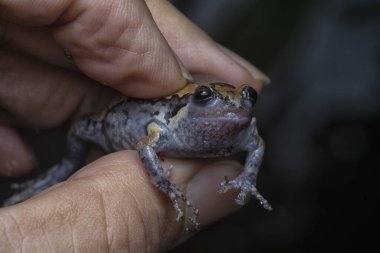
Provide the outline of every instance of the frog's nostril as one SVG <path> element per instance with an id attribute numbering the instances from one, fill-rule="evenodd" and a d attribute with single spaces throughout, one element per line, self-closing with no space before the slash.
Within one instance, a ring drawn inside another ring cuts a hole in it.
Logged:
<path id="1" fill-rule="evenodd" d="M 255 89 L 249 86 L 245 86 L 242 90 L 242 98 L 244 99 L 248 99 L 254 104 L 256 103 L 258 96 L 258 95 Z"/>

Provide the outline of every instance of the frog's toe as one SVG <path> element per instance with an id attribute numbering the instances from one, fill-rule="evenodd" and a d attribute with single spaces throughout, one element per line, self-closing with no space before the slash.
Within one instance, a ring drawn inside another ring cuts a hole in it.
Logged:
<path id="1" fill-rule="evenodd" d="M 272 211 L 273 209 L 268 201 L 260 194 L 256 188 L 257 187 L 252 187 L 251 192 L 251 193 L 260 203 L 263 207 L 265 209 L 269 211 Z"/>
<path id="2" fill-rule="evenodd" d="M 246 201 L 247 195 L 250 193 L 244 190 L 241 190 L 237 197 L 235 199 L 236 204 L 241 205 L 245 205 L 246 203 Z"/>
<path id="3" fill-rule="evenodd" d="M 172 202 L 173 206 L 176 211 L 177 215 L 176 220 L 179 221 L 182 219 L 183 215 L 184 215 L 182 210 L 179 206 L 177 199 L 177 197 L 174 193 L 170 193 L 172 194 L 169 194 L 169 197 Z"/>
<path id="4" fill-rule="evenodd" d="M 250 194 L 256 198 L 261 204 L 265 209 L 271 211 L 272 209 L 271 205 L 269 203 L 258 191 L 255 186 L 255 183 L 250 180 L 246 178 L 241 177 L 233 180 L 228 180 L 227 178 L 222 182 L 219 184 L 218 191 L 220 193 L 224 193 L 231 189 L 235 189 L 240 190 L 239 195 L 235 198 L 235 202 L 239 205 L 243 205 L 246 203 L 247 197 Z"/>
<path id="5" fill-rule="evenodd" d="M 189 216 L 189 221 L 196 226 L 194 228 L 198 228 L 199 224 L 198 222 L 199 210 L 192 205 L 192 204 L 186 197 L 174 184 L 170 183 L 169 182 L 169 186 L 167 186 L 165 192 L 168 192 L 168 196 L 170 199 L 172 203 L 177 215 L 176 220 L 179 221 L 184 217 L 184 213 L 178 202 L 178 200 L 182 200 L 183 203 L 191 210 L 191 214 Z M 186 230 L 188 230 L 188 228 L 186 225 Z"/>
<path id="6" fill-rule="evenodd" d="M 231 180 L 231 181 L 226 177 L 225 176 L 225 180 L 219 184 L 217 191 L 219 193 L 225 193 L 229 190 L 232 189 L 237 189 L 240 187 L 237 187 L 236 182 L 236 180 Z"/>
<path id="7" fill-rule="evenodd" d="M 263 207 L 265 209 L 269 211 L 273 210 L 272 209 L 271 205 L 269 203 L 258 191 L 255 186 L 251 186 L 251 190 L 247 190 L 247 188 L 242 187 L 241 192 L 240 192 L 235 200 L 236 203 L 240 205 L 244 205 L 245 204 L 247 195 L 250 194 L 256 198 L 260 203 Z"/>
<path id="8" fill-rule="evenodd" d="M 225 193 L 228 191 L 232 189 L 240 190 L 239 195 L 235 198 L 235 202 L 240 205 L 244 205 L 246 202 L 247 195 L 251 193 L 251 188 L 254 187 L 250 182 L 243 180 L 239 179 L 229 180 L 226 177 L 225 181 L 224 181 L 219 184 L 218 191 L 220 193 Z"/>

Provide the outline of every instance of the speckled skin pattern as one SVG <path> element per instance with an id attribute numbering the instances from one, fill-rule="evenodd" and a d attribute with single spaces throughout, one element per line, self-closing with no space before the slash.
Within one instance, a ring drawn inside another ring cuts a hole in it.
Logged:
<path id="1" fill-rule="evenodd" d="M 168 173 L 163 170 L 158 156 L 199 158 L 224 157 L 243 152 L 247 153 L 244 169 L 238 177 L 232 180 L 227 179 L 219 185 L 218 191 L 223 193 L 231 189 L 241 190 L 235 201 L 239 204 L 244 204 L 247 194 L 251 194 L 257 198 L 266 209 L 270 210 L 271 206 L 259 193 L 255 187 L 257 176 L 264 152 L 264 144 L 256 129 L 256 121 L 253 115 L 253 108 L 257 98 L 257 92 L 252 88 L 245 85 L 236 88 L 230 85 L 222 83 L 201 84 L 191 83 L 178 92 L 168 97 L 155 100 L 148 100 L 125 98 L 115 103 L 104 112 L 98 115 L 90 115 L 82 117 L 74 122 L 68 134 L 67 145 L 67 155 L 63 160 L 37 179 L 18 186 L 22 191 L 12 196 L 4 202 L 3 206 L 11 205 L 22 201 L 67 178 L 81 165 L 88 143 L 95 143 L 101 147 L 107 152 L 129 149 L 137 150 L 152 182 L 156 187 L 170 198 L 177 213 L 177 220 L 184 215 L 178 201 L 183 201 L 192 211 L 191 221 L 197 224 L 198 211 L 174 183 L 170 182 Z"/>

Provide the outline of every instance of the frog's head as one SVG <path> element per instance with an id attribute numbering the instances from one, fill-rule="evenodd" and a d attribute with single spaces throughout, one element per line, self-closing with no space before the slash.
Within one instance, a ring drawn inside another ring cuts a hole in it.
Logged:
<path id="1" fill-rule="evenodd" d="M 253 116 L 253 108 L 257 98 L 257 93 L 254 88 L 247 85 L 242 85 L 238 87 L 223 83 L 213 83 L 209 84 L 195 84 L 188 89 L 193 89 L 192 94 L 188 102 L 189 106 L 188 110 L 189 116 L 211 118 L 216 118 L 223 121 L 227 120 L 250 121 Z"/>
<path id="2" fill-rule="evenodd" d="M 247 85 L 243 85 L 239 87 L 235 87 L 231 85 L 222 83 L 212 83 L 210 84 L 190 84 L 175 94 L 173 98 L 176 97 L 182 102 L 180 107 L 172 112 L 174 116 L 169 120 L 168 128 L 176 132 L 176 137 L 185 143 L 188 149 L 195 150 L 200 154 L 212 154 L 216 156 L 230 154 L 234 148 L 245 137 L 245 130 L 249 127 L 253 117 L 253 107 L 257 98 L 257 93 L 253 88 Z M 173 103 L 176 99 L 171 100 Z"/>
<path id="3" fill-rule="evenodd" d="M 252 87 L 245 85 L 238 87 L 222 83 L 213 83 L 209 84 L 189 84 L 175 95 L 184 103 L 181 107 L 169 121 L 169 128 L 175 131 L 177 135 L 188 148 L 192 150 L 197 150 L 200 155 L 204 153 L 218 155 L 225 155 L 232 152 L 233 147 L 237 146 L 235 142 L 240 142 L 245 135 L 245 130 L 249 127 L 253 117 L 253 108 L 257 98 L 257 93 Z"/>

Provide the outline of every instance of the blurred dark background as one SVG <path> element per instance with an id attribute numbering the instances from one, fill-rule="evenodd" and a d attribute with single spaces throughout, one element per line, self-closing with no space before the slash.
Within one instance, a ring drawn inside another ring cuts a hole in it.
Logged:
<path id="1" fill-rule="evenodd" d="M 380 166 L 380 67 L 380 0 L 211 0 L 174 0 L 174 4 L 196 23 L 209 33 L 216 41 L 234 50 L 264 71 L 273 82 L 264 88 L 256 108 L 259 130 L 267 144 L 265 159 L 258 180 L 258 187 L 275 209 L 271 212 L 265 211 L 256 201 L 252 201 L 239 211 L 224 219 L 207 227 L 189 240 L 175 248 L 170 252 L 219 252 L 311 252 L 357 250 L 361 252 L 380 252 L 380 247 L 377 241 L 378 213 L 379 192 L 376 188 Z M 25 130 L 22 134 L 29 139 L 42 168 L 47 168 L 61 158 L 64 146 L 55 145 L 51 140 L 59 139 L 64 143 L 64 136 L 60 131 L 41 135 Z M 0 191 L 4 193 L 7 187 L 0 181 Z"/>

